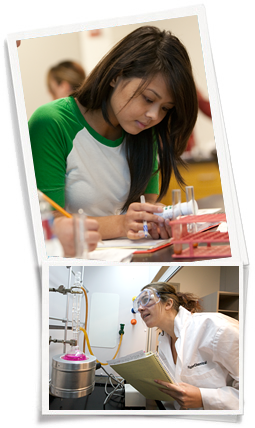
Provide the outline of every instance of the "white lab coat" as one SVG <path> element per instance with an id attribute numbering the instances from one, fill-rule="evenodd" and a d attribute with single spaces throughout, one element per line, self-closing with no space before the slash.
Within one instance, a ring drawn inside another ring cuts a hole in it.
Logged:
<path id="1" fill-rule="evenodd" d="M 218 313 L 196 313 L 192 314 L 181 306 L 174 322 L 174 332 L 177 338 L 175 345 L 177 356 L 176 366 L 174 363 L 171 350 L 171 337 L 165 333 L 159 336 L 159 353 L 165 357 L 175 378 L 176 383 L 180 382 L 184 382 L 200 388 L 203 404 L 203 409 L 208 410 L 239 410 L 239 322 L 231 318 Z M 175 401 L 175 408 L 180 409 L 179 404 Z"/>

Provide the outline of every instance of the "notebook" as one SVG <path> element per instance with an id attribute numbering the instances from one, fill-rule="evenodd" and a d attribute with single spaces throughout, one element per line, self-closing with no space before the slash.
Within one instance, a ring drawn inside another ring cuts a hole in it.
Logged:
<path id="1" fill-rule="evenodd" d="M 157 249 L 161 248 L 166 245 L 170 245 L 172 238 L 166 239 L 161 239 L 155 240 L 151 238 L 144 238 L 137 240 L 131 240 L 127 238 L 116 238 L 118 239 L 114 239 L 104 240 L 103 243 L 99 242 L 98 245 L 97 250 L 101 249 L 110 248 L 121 248 L 139 250 L 146 250 Z"/>
<path id="2" fill-rule="evenodd" d="M 168 394 L 164 393 L 159 390 L 160 385 L 157 384 L 153 381 L 157 379 L 172 383 L 175 383 L 174 378 L 171 374 L 169 369 L 166 365 L 163 360 L 157 352 L 148 352 L 140 351 L 121 358 L 108 361 L 107 362 L 116 372 L 137 390 L 148 399 L 164 401 L 174 401 Z"/>

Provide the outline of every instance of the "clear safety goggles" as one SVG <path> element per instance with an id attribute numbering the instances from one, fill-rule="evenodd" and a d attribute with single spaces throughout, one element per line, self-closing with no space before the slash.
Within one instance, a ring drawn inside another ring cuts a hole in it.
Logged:
<path id="1" fill-rule="evenodd" d="M 133 302 L 133 309 L 135 313 L 139 311 L 138 310 L 140 306 L 145 307 L 150 307 L 154 305 L 160 301 L 160 298 L 158 293 L 153 289 L 144 289 L 136 298 Z"/>

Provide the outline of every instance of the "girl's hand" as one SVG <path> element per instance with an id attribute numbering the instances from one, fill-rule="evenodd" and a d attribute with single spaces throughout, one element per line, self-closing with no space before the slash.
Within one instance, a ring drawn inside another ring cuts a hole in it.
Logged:
<path id="1" fill-rule="evenodd" d="M 151 225 L 152 227 L 150 231 L 150 234 L 153 239 L 167 239 L 171 238 L 172 234 L 171 228 L 170 225 L 169 220 L 165 220 L 164 222 L 156 223 L 152 223 Z M 166 206 L 165 205 L 159 202 L 153 202 L 157 199 L 157 195 L 148 195 L 148 200 L 146 199 L 147 202 L 152 202 L 155 206 L 164 208 Z"/>
<path id="2" fill-rule="evenodd" d="M 152 228 L 150 231 L 150 234 L 153 239 L 167 239 L 171 238 L 172 234 L 169 220 L 165 220 L 164 223 L 158 223 L 160 224 L 154 223 L 151 224 Z"/>
<path id="3" fill-rule="evenodd" d="M 99 241 L 101 240 L 101 236 L 98 230 L 99 230 L 99 225 L 97 221 L 96 220 L 87 218 L 85 224 L 85 225 L 87 231 L 86 238 L 88 247 L 88 251 L 90 252 L 95 250 Z"/>
<path id="4" fill-rule="evenodd" d="M 73 219 L 67 218 L 68 217 L 59 216 L 54 219 L 54 232 L 59 240 L 63 248 L 65 257 L 75 257 L 75 250 L 73 228 Z M 87 231 L 86 234 L 86 239 L 88 247 L 88 251 L 93 251 L 97 246 L 97 244 L 101 237 L 98 231 L 99 227 L 97 220 L 87 218 L 85 221 L 85 227 Z"/>
<path id="5" fill-rule="evenodd" d="M 152 224 L 164 224 L 164 219 L 153 213 L 159 213 L 163 211 L 162 206 L 158 206 L 153 204 L 147 203 L 132 203 L 129 207 L 127 213 L 123 216 L 124 224 L 124 232 L 126 236 L 130 239 L 134 240 L 136 239 L 140 239 L 144 237 L 143 226 L 143 221 L 146 219 L 149 233 L 153 233 L 152 230 Z M 156 237 L 156 232 L 154 228 L 154 233 Z"/>
<path id="6" fill-rule="evenodd" d="M 198 408 L 203 407 L 202 396 L 199 388 L 185 383 L 172 384 L 164 381 L 158 380 L 153 380 L 158 384 L 164 386 L 159 390 L 167 394 L 176 400 L 180 405 L 182 410 L 187 409 Z"/>

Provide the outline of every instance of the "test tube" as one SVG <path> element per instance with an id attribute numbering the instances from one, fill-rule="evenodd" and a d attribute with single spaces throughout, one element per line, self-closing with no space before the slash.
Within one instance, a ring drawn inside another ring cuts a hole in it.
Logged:
<path id="1" fill-rule="evenodd" d="M 85 223 L 86 219 L 86 215 L 82 209 L 78 209 L 78 213 L 73 214 L 74 237 L 75 251 L 75 257 L 80 258 L 87 259 L 88 257 L 88 250 L 86 238 L 86 227 Z"/>
<path id="2" fill-rule="evenodd" d="M 176 189 L 172 190 L 172 202 L 173 216 L 173 220 L 177 220 L 180 217 L 181 213 L 181 193 L 180 189 Z M 180 224 L 174 224 L 172 228 L 173 238 L 176 239 L 180 239 L 182 235 L 182 225 Z M 182 253 L 182 244 L 180 243 L 176 243 L 178 244 L 174 244 L 174 252 L 177 256 L 178 255 Z"/>
<path id="3" fill-rule="evenodd" d="M 195 215 L 196 213 L 195 201 L 194 194 L 194 187 L 192 186 L 186 186 L 185 188 L 187 204 L 188 202 L 191 206 L 192 213 L 189 215 Z M 187 229 L 188 233 L 196 233 L 197 231 L 197 224 L 195 223 L 189 223 L 191 224 L 187 224 Z M 198 243 L 193 243 L 193 247 L 196 248 L 198 245 Z"/>

